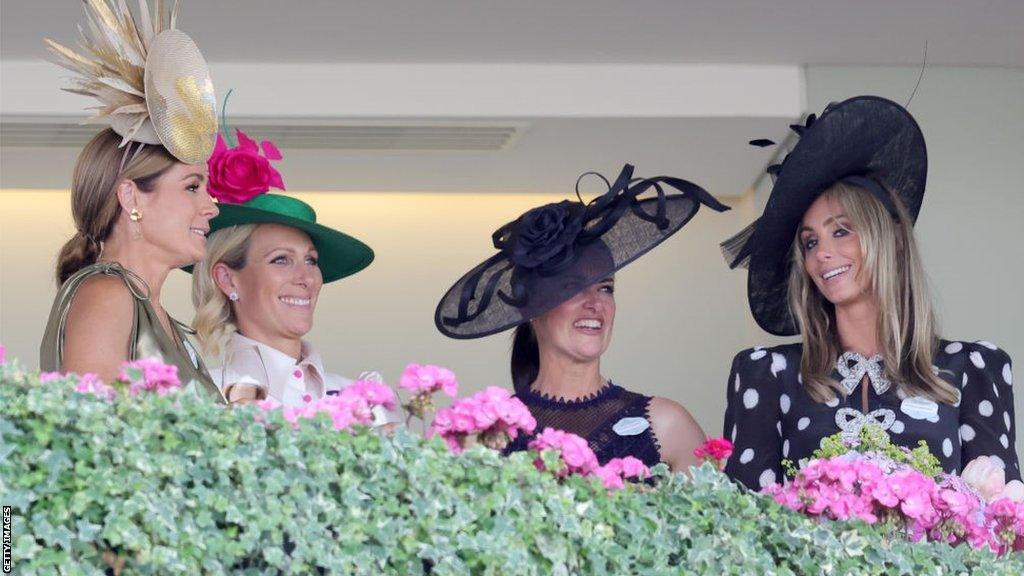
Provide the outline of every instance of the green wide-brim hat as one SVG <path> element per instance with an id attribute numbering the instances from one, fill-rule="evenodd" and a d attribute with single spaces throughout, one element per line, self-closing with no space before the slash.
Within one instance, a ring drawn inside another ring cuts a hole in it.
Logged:
<path id="1" fill-rule="evenodd" d="M 296 228 L 308 234 L 318 252 L 318 260 L 324 283 L 328 283 L 353 274 L 367 267 L 374 260 L 374 252 L 370 247 L 356 238 L 316 222 L 316 213 L 310 205 L 298 199 L 278 194 L 262 193 L 242 204 L 218 203 L 219 215 L 210 221 L 210 233 L 236 225 L 275 223 Z"/>

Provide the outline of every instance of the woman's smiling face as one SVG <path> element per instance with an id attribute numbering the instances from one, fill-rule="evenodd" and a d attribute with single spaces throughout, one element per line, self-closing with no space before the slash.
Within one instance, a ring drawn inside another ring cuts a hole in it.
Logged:
<path id="1" fill-rule="evenodd" d="M 838 307 L 852 304 L 871 295 L 869 274 L 863 268 L 863 257 L 860 239 L 848 216 L 843 213 L 841 203 L 827 195 L 822 195 L 812 203 L 804 215 L 798 233 L 798 237 L 803 256 L 804 268 L 820 292 L 829 302 Z"/>
<path id="2" fill-rule="evenodd" d="M 299 340 L 312 329 L 314 311 L 323 280 L 319 266 L 317 250 L 306 233 L 295 228 L 278 224 L 262 224 L 253 232 L 244 268 L 236 271 L 238 301 L 233 303 L 240 329 L 246 336 L 269 344 L 281 340 Z"/>

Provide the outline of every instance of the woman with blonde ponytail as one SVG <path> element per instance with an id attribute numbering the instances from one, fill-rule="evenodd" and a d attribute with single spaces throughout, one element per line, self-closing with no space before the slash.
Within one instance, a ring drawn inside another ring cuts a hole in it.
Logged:
<path id="1" fill-rule="evenodd" d="M 169 272 L 202 259 L 210 221 L 219 211 L 206 190 L 207 160 L 213 149 L 217 127 L 214 95 L 206 64 L 192 40 L 179 30 L 162 28 L 174 21 L 165 14 L 137 18 L 119 11 L 129 10 L 123 2 L 111 7 L 104 2 L 84 4 L 94 26 L 82 40 L 82 55 L 49 41 L 59 63 L 79 74 L 72 91 L 93 96 L 102 103 L 95 119 L 110 125 L 93 137 L 78 156 L 71 187 L 72 213 L 77 232 L 60 251 L 56 268 L 58 291 L 40 347 L 41 370 L 94 373 L 107 380 L 116 378 L 124 361 L 153 357 L 177 367 L 180 382 L 198 387 L 220 402 L 223 398 L 189 340 L 187 327 L 171 318 L 161 303 L 161 291 Z M 131 62 L 121 59 L 122 54 L 142 55 Z M 108 18 L 111 9 L 117 17 Z"/>
<path id="2" fill-rule="evenodd" d="M 782 480 L 782 460 L 797 462 L 810 456 L 824 438 L 838 433 L 854 439 L 868 423 L 883 428 L 895 444 L 914 448 L 923 440 L 946 472 L 960 474 L 973 459 L 987 459 L 1002 468 L 1003 480 L 1021 478 L 1015 443 L 1011 364 L 1007 354 L 992 344 L 940 340 L 913 227 L 921 206 L 927 170 L 925 143 L 916 121 L 899 105 L 878 97 L 862 96 L 829 106 L 821 117 L 793 127 L 801 138 L 790 154 L 768 171 L 777 176 L 763 215 L 748 229 L 722 245 L 733 266 L 749 267 L 748 298 L 754 318 L 763 329 L 777 336 L 801 335 L 801 343 L 745 350 L 736 355 L 728 381 L 724 434 L 736 445 L 724 471 L 754 490 Z"/>
<path id="3" fill-rule="evenodd" d="M 373 261 L 373 250 L 355 238 L 316 222 L 316 215 L 312 207 L 298 199 L 268 192 L 270 186 L 285 188 L 279 173 L 268 162 L 282 157 L 270 141 L 258 145 L 239 130 L 240 146 L 228 147 L 221 137 L 209 162 L 210 191 L 219 201 L 220 215 L 213 219 L 205 257 L 194 267 L 192 299 L 196 310 L 193 325 L 206 355 L 223 357 L 222 367 L 212 373 L 230 403 L 244 403 L 268 397 L 293 407 L 337 392 L 353 381 L 326 371 L 323 360 L 312 344 L 304 339 L 313 326 L 314 313 L 322 286 L 362 270 Z M 385 423 L 387 416 L 380 412 L 376 422 Z"/>

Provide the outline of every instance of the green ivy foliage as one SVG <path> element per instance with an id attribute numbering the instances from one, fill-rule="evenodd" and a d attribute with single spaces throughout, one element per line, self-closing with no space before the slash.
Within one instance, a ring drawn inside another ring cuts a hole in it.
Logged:
<path id="1" fill-rule="evenodd" d="M 439 440 L 427 441 L 402 429 L 389 436 L 365 429 L 349 434 L 335 431 L 326 417 L 303 422 L 296 431 L 276 413 L 259 422 L 257 408 L 224 409 L 188 393 L 111 401 L 73 392 L 73 381 L 39 382 L 38 376 L 9 365 L 0 367 L 0 502 L 13 508 L 13 558 L 20 574 L 168 574 L 301 574 L 322 572 L 342 574 L 556 574 L 756 574 L 1024 574 L 1024 558 L 937 544 L 912 544 L 856 522 L 842 523 L 812 521 L 737 487 L 708 465 L 694 471 L 693 480 L 656 467 L 657 485 L 635 485 L 610 494 L 595 481 L 575 476 L 561 481 L 534 468 L 535 454 L 521 453 L 505 458 L 479 445 L 456 457 Z"/>

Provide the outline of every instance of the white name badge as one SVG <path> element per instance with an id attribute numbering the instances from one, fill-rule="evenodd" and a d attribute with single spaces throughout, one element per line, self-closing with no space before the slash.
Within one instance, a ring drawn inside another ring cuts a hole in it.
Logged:
<path id="1" fill-rule="evenodd" d="M 620 436 L 629 436 L 638 435 L 650 427 L 649 421 L 642 417 L 627 417 L 619 420 L 613 426 L 613 431 Z"/>
<path id="2" fill-rule="evenodd" d="M 919 396 L 912 396 L 903 400 L 900 408 L 901 412 L 914 419 L 920 420 L 937 421 L 938 417 L 938 407 L 937 403 L 925 397 Z"/>

